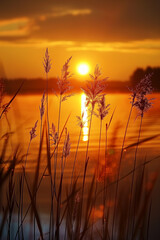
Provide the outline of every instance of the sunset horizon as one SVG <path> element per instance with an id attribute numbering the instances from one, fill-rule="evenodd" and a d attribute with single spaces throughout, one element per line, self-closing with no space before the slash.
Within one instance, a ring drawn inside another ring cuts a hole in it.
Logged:
<path id="1" fill-rule="evenodd" d="M 158 1 L 136 1 L 132 2 L 124 1 L 115 3 L 113 2 L 103 1 L 99 2 L 95 1 L 83 1 L 79 2 L 70 0 L 66 2 L 53 1 L 29 1 L 21 3 L 7 0 L 1 4 L 0 13 L 0 77 L 7 78 L 37 78 L 44 77 L 42 61 L 45 50 L 48 46 L 52 62 L 52 68 L 50 74 L 51 77 L 57 77 L 60 73 L 62 65 L 68 58 L 72 56 L 71 72 L 77 74 L 76 67 L 81 62 L 87 62 L 90 66 L 90 72 L 93 72 L 94 68 L 97 64 L 102 68 L 104 75 L 111 79 L 124 81 L 128 80 L 133 71 L 138 67 L 145 68 L 148 66 L 155 67 L 160 66 L 160 40 L 159 25 L 160 21 L 159 12 L 160 6 Z"/>
<path id="2" fill-rule="evenodd" d="M 160 240 L 160 214 L 159 210 L 160 194 L 160 41 L 160 0 L 114 0 L 79 0 L 6 0 L 0 2 L 0 197 L 0 239 L 5 240 L 140 240 Z"/>

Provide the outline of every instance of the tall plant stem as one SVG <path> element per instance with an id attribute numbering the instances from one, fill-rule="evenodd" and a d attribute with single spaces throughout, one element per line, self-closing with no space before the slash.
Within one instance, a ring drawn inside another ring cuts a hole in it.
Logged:
<path id="1" fill-rule="evenodd" d="M 22 226 L 25 219 L 29 211 L 29 208 L 30 210 L 32 204 L 30 203 L 22 220 L 21 221 L 20 226 L 19 224 L 18 229 L 16 233 L 15 238 L 16 240 L 18 233 L 19 235 L 19 231 Z M 52 157 L 54 156 L 55 152 L 60 141 L 65 128 L 69 119 L 70 115 L 70 113 L 64 125 L 59 138 L 56 146 L 51 156 Z M 37 192 L 40 187 L 42 181 L 44 176 L 45 176 L 45 174 L 47 170 L 48 166 L 47 165 L 44 169 L 44 170 L 41 176 L 35 192 Z M 34 195 L 33 196 L 34 198 Z"/>
<path id="2" fill-rule="evenodd" d="M 102 118 L 100 121 L 100 128 L 99 141 L 98 155 L 97 168 L 99 167 L 100 154 L 101 146 L 101 142 L 102 128 Z"/>
<path id="3" fill-rule="evenodd" d="M 88 154 L 90 139 L 91 125 L 92 123 L 93 109 L 92 107 L 92 110 L 91 115 L 89 128 L 88 137 L 87 146 L 85 159 L 85 163 L 84 172 L 83 178 L 82 193 L 82 198 L 83 196 L 84 190 L 85 180 L 87 168 L 88 162 Z M 83 202 L 83 197 L 82 200 Z"/>
<path id="4" fill-rule="evenodd" d="M 106 177 L 107 161 L 107 136 L 108 130 L 108 126 L 106 123 L 106 133 L 105 148 L 105 165 L 104 180 L 104 184 L 103 199 L 103 217 L 102 221 L 103 231 L 103 238 L 105 239 L 106 234 L 105 233 L 105 226 L 106 220 L 105 222 L 106 214 L 105 215 L 106 208 L 105 210 L 106 206 L 105 205 L 107 193 L 107 189 L 106 184 L 107 186 L 106 181 Z"/>
<path id="5" fill-rule="evenodd" d="M 57 165 L 58 151 L 58 147 L 57 145 L 57 149 L 54 156 L 54 190 L 56 196 L 56 173 Z M 62 99 L 62 95 L 60 95 L 59 103 L 59 107 L 58 122 L 58 129 L 57 127 L 58 138 L 59 140 L 59 132 L 60 126 L 61 112 Z"/>
<path id="6" fill-rule="evenodd" d="M 48 146 L 49 158 L 50 166 L 51 168 L 51 164 L 50 160 L 51 162 L 50 149 L 50 134 L 49 130 L 50 132 L 49 118 L 49 110 L 48 95 L 48 73 L 46 73 L 46 82 L 47 94 L 46 98 L 47 108 L 47 125 L 48 137 L 47 142 L 48 140 Z M 51 176 L 50 176 L 52 179 L 52 174 L 50 173 Z"/>
<path id="7" fill-rule="evenodd" d="M 22 179 L 22 183 L 21 198 L 21 221 L 22 223 L 23 215 L 23 203 L 24 189 L 24 175 L 23 173 Z M 25 173 L 26 168 L 26 164 L 29 151 L 31 142 L 31 139 L 30 139 L 27 150 L 25 162 L 24 171 Z M 24 239 L 23 229 L 23 225 L 22 224 L 21 229 L 22 239 Z"/>
<path id="8" fill-rule="evenodd" d="M 129 207 L 129 213 L 127 227 L 127 236 L 128 238 L 129 230 L 129 221 L 131 213 L 131 206 L 132 208 L 133 199 L 131 198 L 135 197 L 133 195 L 134 188 L 135 172 L 137 160 L 137 156 L 138 148 L 140 137 L 142 125 L 142 120 L 143 118 L 141 114 L 140 126 L 139 128 L 138 139 L 135 152 L 135 157 L 134 161 L 133 170 L 131 184 L 130 198 Z M 132 235 L 133 237 L 134 225 L 134 220 L 133 218 L 132 229 Z"/>
<path id="9" fill-rule="evenodd" d="M 39 149 L 41 144 L 42 130 L 42 118 L 41 116 L 40 130 L 40 136 Z M 36 239 L 36 233 L 35 235 L 36 229 L 36 219 L 34 215 L 34 239 Z M 35 192 L 35 205 L 36 203 L 36 198 L 37 192 Z M 39 165 L 36 166 L 39 168 Z M 37 172 L 38 172 L 38 171 L 37 170 Z"/>
<path id="10" fill-rule="evenodd" d="M 75 155 L 74 161 L 73 165 L 71 178 L 70 187 L 70 194 L 72 190 L 73 175 L 74 175 L 75 166 L 77 158 L 78 151 L 79 147 L 80 140 L 81 138 L 82 128 L 80 128 L 80 131 L 77 144 Z M 65 227 L 65 233 L 64 240 L 66 240 L 67 234 L 67 224 Z M 66 219 L 67 219 L 69 215 L 67 212 L 67 215 Z M 72 234 L 73 232 L 73 224 L 72 226 Z"/>
<path id="11" fill-rule="evenodd" d="M 49 135 L 49 111 L 48 107 L 49 109 L 48 98 L 48 75 L 46 72 L 46 84 L 47 94 L 46 98 L 47 108 L 47 119 L 48 133 L 48 137 Z"/>
<path id="12" fill-rule="evenodd" d="M 102 126 L 102 119 L 100 119 L 100 127 L 99 140 L 98 155 L 97 161 L 95 169 L 95 176 L 97 176 L 98 178 L 99 172 L 99 164 L 100 154 L 101 140 Z M 97 189 L 97 181 L 96 179 L 95 192 L 94 197 L 93 208 L 94 206 L 93 211 L 93 224 L 94 222 L 94 211 L 96 203 Z M 93 227 L 94 223 L 93 225 L 92 223 L 91 237 L 92 239 Z"/>
<path id="13" fill-rule="evenodd" d="M 70 189 L 72 188 L 72 184 L 73 176 L 75 168 L 75 164 L 76 164 L 77 157 L 79 146 L 80 140 L 81 138 L 82 128 L 80 128 L 80 131 L 77 145 L 75 155 L 74 161 L 73 165 L 71 178 Z"/>
<path id="14" fill-rule="evenodd" d="M 46 83 L 47 95 L 46 99 L 47 107 L 47 123 L 48 137 L 47 142 L 48 140 L 48 146 L 49 158 L 50 166 L 51 168 L 52 163 L 51 165 L 50 150 L 50 141 L 49 128 L 50 130 L 49 121 L 49 110 L 48 95 L 48 73 L 46 73 Z M 50 240 L 51 225 L 52 219 L 51 221 L 52 217 L 53 199 L 53 188 L 52 173 L 52 168 L 49 169 L 51 169 L 50 177 L 51 187 L 51 208 L 50 219 L 49 234 L 49 238 Z"/>
<path id="15" fill-rule="evenodd" d="M 59 236 L 60 224 L 60 220 L 59 222 L 61 211 L 61 198 L 62 194 L 63 178 L 64 172 L 66 160 L 66 156 L 64 158 L 63 156 L 62 154 L 61 169 L 61 174 L 59 187 L 57 199 L 57 211 L 56 222 L 56 226 L 55 239 L 58 240 L 59 240 Z M 63 157 L 64 159 L 63 161 Z"/>
<path id="16" fill-rule="evenodd" d="M 89 128 L 88 137 L 87 146 L 85 160 L 84 172 L 83 176 L 82 191 L 82 196 L 81 194 L 82 198 L 81 204 L 80 217 L 80 229 L 81 227 L 81 223 L 82 213 L 83 205 L 84 191 L 85 181 L 87 169 L 88 163 L 88 155 L 89 145 L 90 139 L 91 125 L 92 123 L 93 109 L 94 111 L 93 106 L 92 107 L 90 121 Z"/>
<path id="17" fill-rule="evenodd" d="M 126 139 L 127 132 L 129 124 L 129 122 L 130 120 L 133 107 L 133 103 L 132 102 L 131 108 L 129 114 L 129 115 L 126 126 L 123 140 L 121 151 L 119 163 L 117 177 L 116 185 L 115 196 L 115 203 L 113 213 L 113 219 L 112 228 L 111 239 L 113 240 L 113 233 L 114 229 L 115 221 L 117 206 L 118 190 L 119 185 L 119 181 L 121 166 L 123 154 L 125 141 Z"/>

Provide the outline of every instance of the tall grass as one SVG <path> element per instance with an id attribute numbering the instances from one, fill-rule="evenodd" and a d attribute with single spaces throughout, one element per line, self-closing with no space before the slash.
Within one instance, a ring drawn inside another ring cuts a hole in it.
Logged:
<path id="1" fill-rule="evenodd" d="M 0 196 L 4 196 L 0 200 L 0 239 L 53 239 L 57 240 L 66 239 L 73 240 L 92 239 L 117 240 L 140 239 L 149 239 L 153 198 L 152 193 L 156 181 L 157 175 L 147 177 L 147 170 L 146 166 L 159 157 L 144 161 L 138 165 L 138 159 L 137 154 L 141 143 L 151 140 L 159 135 L 154 136 L 141 140 L 141 130 L 144 113 L 152 105 L 146 96 L 151 90 L 151 76 L 147 76 L 143 79 L 140 82 L 132 92 L 131 107 L 125 130 L 121 150 L 116 160 L 114 154 L 109 156 L 108 143 L 109 127 L 114 117 L 115 110 L 106 124 L 106 144 L 104 153 L 101 155 L 102 129 L 104 119 L 108 114 L 110 104 L 105 105 L 105 96 L 104 92 L 106 84 L 106 78 L 101 79 L 101 71 L 97 64 L 95 68 L 94 74 L 90 76 L 91 80 L 87 84 L 82 90 L 86 95 L 86 105 L 89 109 L 89 123 L 88 140 L 86 145 L 85 158 L 80 160 L 84 162 L 83 172 L 76 174 L 79 163 L 78 159 L 82 133 L 84 125 L 83 118 L 83 112 L 81 117 L 77 117 L 80 129 L 74 156 L 72 168 L 70 170 L 69 182 L 67 186 L 65 182 L 66 164 L 70 157 L 70 152 L 72 152 L 72 146 L 67 124 L 70 117 L 70 113 L 66 119 L 62 127 L 62 103 L 71 95 L 69 91 L 71 88 L 69 80 L 70 74 L 69 70 L 70 58 L 65 62 L 62 68 L 61 76 L 57 82 L 59 90 L 59 95 L 58 120 L 57 127 L 49 121 L 50 113 L 48 83 L 48 74 L 51 68 L 51 62 L 48 49 L 46 49 L 44 61 L 44 67 L 46 75 L 46 88 L 41 100 L 40 111 L 40 123 L 38 156 L 35 169 L 33 182 L 27 170 L 27 164 L 32 140 L 36 137 L 37 121 L 31 130 L 27 153 L 21 156 L 20 151 L 20 146 L 18 146 L 13 154 L 7 155 L 9 139 L 10 135 L 6 133 L 0 140 L 3 144 L 1 148 L 0 161 Z M 99 134 L 97 148 L 97 156 L 94 170 L 89 183 L 86 180 L 91 162 L 90 145 L 92 126 L 92 121 L 96 114 L 100 119 Z M 137 141 L 125 147 L 128 128 L 134 106 L 138 108 L 140 112 L 141 122 Z M 50 210 L 48 210 L 47 229 L 43 224 L 43 218 L 40 206 L 39 194 L 43 191 L 41 187 L 48 178 L 50 185 L 50 192 L 48 201 L 50 205 Z M 135 147 L 133 168 L 123 176 L 122 166 L 122 162 L 124 158 L 124 150 L 129 149 Z M 4 122 L 3 115 L 6 111 L 20 90 L 21 86 L 6 106 L 5 109 L 1 108 L 0 121 Z M 42 171 L 41 162 L 45 155 L 46 161 L 46 165 Z M 33 232 L 29 233 L 27 219 L 30 219 L 30 225 Z M 0 106 L 3 106 L 1 93 L 0 102 Z M 20 167 L 21 171 L 19 174 L 16 167 Z M 128 187 L 123 181 L 130 182 Z M 117 167 L 112 168 L 112 166 L 117 163 Z M 100 157 L 104 155 L 104 160 Z M 54 167 L 51 166 L 54 161 Z M 62 143 L 62 147 L 58 146 Z"/>

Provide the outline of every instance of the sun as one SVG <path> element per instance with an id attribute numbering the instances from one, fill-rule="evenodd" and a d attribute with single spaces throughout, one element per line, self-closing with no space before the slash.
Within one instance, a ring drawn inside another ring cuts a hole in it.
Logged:
<path id="1" fill-rule="evenodd" d="M 86 63 L 81 63 L 77 66 L 77 70 L 80 75 L 84 75 L 88 74 L 90 69 L 88 64 Z"/>

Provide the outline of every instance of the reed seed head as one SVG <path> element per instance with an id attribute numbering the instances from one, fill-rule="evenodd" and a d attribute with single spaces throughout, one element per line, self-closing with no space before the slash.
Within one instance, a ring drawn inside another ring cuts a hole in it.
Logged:
<path id="1" fill-rule="evenodd" d="M 85 93 L 86 97 L 86 105 L 87 107 L 90 103 L 92 107 L 92 109 L 94 109 L 96 102 L 97 104 L 100 100 L 102 92 L 105 90 L 105 85 L 107 78 L 101 79 L 98 78 L 101 76 L 101 72 L 98 65 L 96 65 L 94 73 L 94 75 L 89 74 L 92 80 L 93 81 L 88 81 L 88 82 L 86 86 L 87 87 L 81 88 L 84 93 Z"/>
<path id="2" fill-rule="evenodd" d="M 35 123 L 34 127 L 31 129 L 30 134 L 30 141 L 38 135 L 34 134 L 36 133 L 37 123 L 38 125 L 38 119 Z"/>
<path id="3" fill-rule="evenodd" d="M 152 93 L 153 90 L 152 85 L 151 78 L 153 74 L 147 74 L 149 75 L 144 75 L 146 76 L 142 79 L 140 81 L 137 85 L 133 92 L 132 93 L 132 102 L 133 106 L 137 108 L 138 109 L 140 113 L 139 115 L 142 117 L 143 117 L 145 111 L 146 112 L 152 105 L 151 98 L 150 100 L 145 96 L 148 94 Z"/>
<path id="4" fill-rule="evenodd" d="M 153 74 L 147 74 L 149 75 L 144 75 L 146 76 L 142 79 L 140 81 L 136 86 L 135 88 L 131 89 L 132 94 L 131 95 L 131 103 L 134 105 L 135 100 L 137 96 L 141 95 L 141 99 L 142 98 L 148 94 L 152 93 L 153 90 L 151 78 Z"/>
<path id="5" fill-rule="evenodd" d="M 153 90 L 151 78 L 153 74 L 147 74 L 149 75 L 145 75 L 145 77 L 137 84 L 136 89 L 137 94 L 146 95 L 152 93 Z"/>
<path id="6" fill-rule="evenodd" d="M 83 128 L 86 122 L 86 121 L 83 120 L 84 116 L 84 112 L 83 111 L 81 116 L 76 116 L 78 122 L 78 126 L 81 128 Z"/>
<path id="7" fill-rule="evenodd" d="M 42 119 L 44 114 L 45 108 L 45 91 L 44 91 L 41 101 L 41 106 L 39 107 L 40 111 L 41 121 Z"/>
<path id="8" fill-rule="evenodd" d="M 57 83 L 60 93 L 60 95 L 62 95 L 69 91 L 71 89 L 70 82 L 68 79 L 70 77 L 71 77 L 69 70 L 69 65 L 70 61 L 72 58 L 71 56 L 65 63 L 62 68 L 61 73 L 61 78 L 58 77 L 58 79 Z M 63 101 L 67 100 L 66 99 L 65 97 Z M 68 97 L 70 96 L 69 94 Z"/>
<path id="9" fill-rule="evenodd" d="M 110 104 L 107 104 L 106 106 L 105 99 L 105 95 L 103 94 L 100 99 L 99 103 L 98 104 L 98 112 L 99 114 L 98 115 L 102 121 L 104 119 L 108 113 L 110 108 L 109 109 Z"/>
<path id="10" fill-rule="evenodd" d="M 48 48 L 46 48 L 46 50 L 43 64 L 46 74 L 47 73 L 50 71 L 51 67 L 51 62 L 48 50 Z"/>
<path id="11" fill-rule="evenodd" d="M 56 145 L 58 141 L 58 132 L 56 132 L 56 129 L 54 123 L 52 123 L 51 131 L 49 135 L 50 135 L 51 139 L 51 140 L 53 143 L 53 145 Z"/>
<path id="12" fill-rule="evenodd" d="M 68 133 L 65 139 L 63 149 L 63 156 L 66 157 L 70 154 L 70 147 L 71 149 L 70 138 L 69 133 Z"/>
<path id="13" fill-rule="evenodd" d="M 142 118 L 144 114 L 144 112 L 146 112 L 150 107 L 151 109 L 152 104 L 153 104 L 148 98 L 143 95 L 137 95 L 136 100 L 134 104 L 134 105 L 139 111 Z"/>

